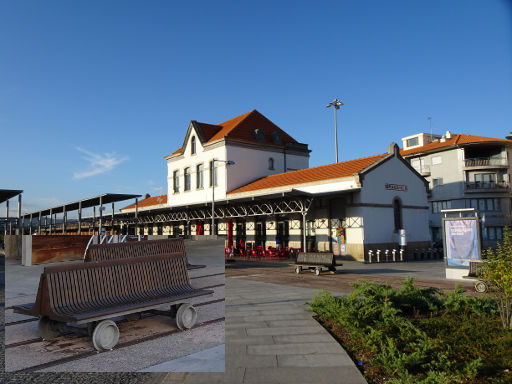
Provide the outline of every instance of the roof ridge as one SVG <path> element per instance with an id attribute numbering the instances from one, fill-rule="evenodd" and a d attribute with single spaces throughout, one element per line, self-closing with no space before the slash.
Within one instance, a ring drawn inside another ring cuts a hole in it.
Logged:
<path id="1" fill-rule="evenodd" d="M 254 112 L 258 112 L 256 111 L 258 110 L 254 109 L 250 111 L 232 118 L 226 121 L 220 123 L 215 125 L 221 126 L 239 118 L 244 117 L 232 128 L 234 128 L 240 124 L 242 122 L 251 114 Z"/>

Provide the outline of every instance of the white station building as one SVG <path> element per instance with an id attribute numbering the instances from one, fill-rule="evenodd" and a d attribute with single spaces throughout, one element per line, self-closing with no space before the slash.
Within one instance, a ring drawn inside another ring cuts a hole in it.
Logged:
<path id="1" fill-rule="evenodd" d="M 228 222 L 232 222 L 235 241 L 266 247 L 280 245 L 311 250 L 341 252 L 342 257 L 362 261 L 367 259 L 369 250 L 398 249 L 398 230 L 405 229 L 408 249 L 425 248 L 430 247 L 428 191 L 428 183 L 400 154 L 398 146 L 393 142 L 384 154 L 310 168 L 308 146 L 298 142 L 256 110 L 252 111 L 219 124 L 208 124 L 191 121 L 186 132 L 182 147 L 166 157 L 168 169 L 168 190 L 166 195 L 147 198 L 120 211 L 127 214 L 137 210 L 138 224 L 134 230 L 141 234 L 188 235 L 227 234 Z M 215 228 L 211 228 L 213 200 Z M 340 242 L 342 232 L 344 242 Z"/>

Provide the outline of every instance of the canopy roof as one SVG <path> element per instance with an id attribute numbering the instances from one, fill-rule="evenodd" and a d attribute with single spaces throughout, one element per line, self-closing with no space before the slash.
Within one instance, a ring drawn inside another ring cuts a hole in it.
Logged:
<path id="1" fill-rule="evenodd" d="M 2 203 L 22 193 L 24 191 L 22 190 L 16 190 L 0 189 L 0 203 Z"/>
<path id="2" fill-rule="evenodd" d="M 38 216 L 40 213 L 42 217 L 50 214 L 61 213 L 65 210 L 66 212 L 78 210 L 81 202 L 81 208 L 88 208 L 100 205 L 101 204 L 106 204 L 113 203 L 130 199 L 135 198 L 141 197 L 141 195 L 125 194 L 120 194 L 106 193 L 104 194 L 61 205 L 55 207 L 33 212 L 25 215 L 25 216 L 29 215 Z"/>

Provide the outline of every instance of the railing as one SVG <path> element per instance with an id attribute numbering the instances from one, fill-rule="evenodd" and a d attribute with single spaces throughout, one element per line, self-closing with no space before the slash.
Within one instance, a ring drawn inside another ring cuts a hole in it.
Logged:
<path id="1" fill-rule="evenodd" d="M 507 160 L 504 158 L 491 158 L 488 157 L 484 158 L 471 158 L 465 159 L 465 167 L 469 167 L 490 166 L 507 166 Z"/>
<path id="2" fill-rule="evenodd" d="M 510 189 L 510 184 L 506 182 L 467 182 L 466 181 L 465 186 L 466 191 L 475 191 L 479 190 L 479 191 L 483 190 L 490 191 L 506 191 Z"/>

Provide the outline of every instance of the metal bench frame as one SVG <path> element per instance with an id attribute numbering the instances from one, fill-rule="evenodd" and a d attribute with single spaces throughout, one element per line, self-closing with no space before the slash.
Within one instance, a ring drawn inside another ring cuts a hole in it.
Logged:
<path id="1" fill-rule="evenodd" d="M 13 312 L 40 317 L 39 331 L 43 339 L 55 337 L 66 328 L 68 323 L 75 325 L 87 324 L 89 336 L 92 332 L 94 346 L 99 350 L 112 349 L 117 342 L 119 332 L 115 323 L 108 319 L 147 311 L 171 304 L 168 315 L 172 317 L 176 315 L 177 326 L 181 329 L 187 329 L 193 326 L 197 318 L 196 310 L 187 302 L 192 298 L 213 294 L 213 290 L 199 290 L 191 287 L 186 266 L 186 256 L 182 254 L 151 256 L 130 258 L 101 262 L 94 262 L 46 267 L 41 276 L 35 303 L 15 306 Z M 108 341 L 104 344 L 103 339 L 117 339 Z M 98 332 L 99 327 L 104 331 Z"/>
<path id="2" fill-rule="evenodd" d="M 343 264 L 336 264 L 336 260 L 333 253 L 325 252 L 318 252 L 314 253 L 308 252 L 298 252 L 297 259 L 295 265 L 294 264 L 296 274 L 300 274 L 304 268 L 305 269 L 314 271 L 315 275 L 319 276 L 323 269 L 323 268 L 327 268 L 331 273 L 336 273 L 336 265 L 340 266 Z"/>

